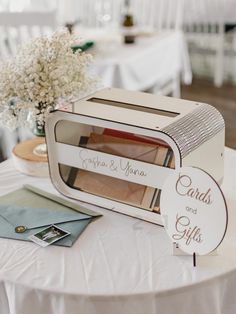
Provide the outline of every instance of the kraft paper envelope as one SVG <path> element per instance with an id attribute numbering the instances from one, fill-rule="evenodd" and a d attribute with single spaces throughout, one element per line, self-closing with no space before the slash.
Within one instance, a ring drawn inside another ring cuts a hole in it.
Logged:
<path id="1" fill-rule="evenodd" d="M 127 203 L 140 205 L 142 201 L 145 190 L 145 186 L 138 184 L 107 176 L 82 170 L 79 170 L 77 176 L 75 180 L 74 186 L 86 192 L 102 196 L 108 198 L 125 202 Z"/>
<path id="2" fill-rule="evenodd" d="M 83 170 L 79 170 L 75 178 L 73 186 L 90 193 L 121 201 L 131 204 L 141 205 L 144 195 L 146 187 L 140 184 L 127 181 Z M 87 148 L 115 155 L 150 163 L 154 163 L 158 150 L 158 145 L 157 145 L 119 138 L 116 137 L 91 133 L 86 146 Z"/>
<path id="3" fill-rule="evenodd" d="M 23 240 L 27 241 L 29 236 L 36 233 L 53 224 L 57 225 L 61 228 L 70 233 L 70 235 L 56 242 L 55 245 L 68 246 L 68 247 L 72 246 L 75 241 L 91 221 L 96 217 L 101 216 L 101 215 L 89 210 L 69 201 L 33 187 L 27 185 L 25 187 L 0 197 L 0 237 Z M 14 229 L 18 226 L 22 226 L 26 227 L 26 231 L 22 233 L 17 233 Z"/>
<path id="4" fill-rule="evenodd" d="M 91 133 L 86 146 L 91 149 L 111 154 L 128 158 L 146 162 L 153 163 L 155 159 L 159 145 L 152 144 L 135 141 L 134 140 L 124 139 L 112 136 L 93 133 Z"/>

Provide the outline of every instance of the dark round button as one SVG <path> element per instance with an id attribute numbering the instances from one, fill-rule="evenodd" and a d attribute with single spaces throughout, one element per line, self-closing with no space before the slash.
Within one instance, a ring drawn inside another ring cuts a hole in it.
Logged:
<path id="1" fill-rule="evenodd" d="M 18 233 L 24 233 L 26 231 L 26 227 L 24 226 L 18 226 L 15 228 L 15 232 Z"/>

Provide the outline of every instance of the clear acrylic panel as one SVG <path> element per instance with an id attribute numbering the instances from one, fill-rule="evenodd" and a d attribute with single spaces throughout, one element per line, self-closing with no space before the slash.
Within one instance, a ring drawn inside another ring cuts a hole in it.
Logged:
<path id="1" fill-rule="evenodd" d="M 172 168 L 176 167 L 172 149 L 162 140 L 128 132 L 63 120 L 57 123 L 55 132 L 57 143 L 61 143 L 79 148 L 75 152 L 78 163 L 76 167 L 63 163 L 59 164 L 60 173 L 63 180 L 70 187 L 90 194 L 132 205 L 150 211 L 159 212 L 159 202 L 161 190 L 145 181 L 147 172 L 159 166 Z"/>

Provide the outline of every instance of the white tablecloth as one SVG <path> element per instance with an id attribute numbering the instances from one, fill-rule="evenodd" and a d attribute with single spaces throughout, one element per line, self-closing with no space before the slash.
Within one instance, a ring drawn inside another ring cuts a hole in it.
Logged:
<path id="1" fill-rule="evenodd" d="M 187 46 L 185 40 L 183 33 L 179 31 L 167 31 L 154 36 L 138 37 L 135 44 L 128 45 L 124 45 L 115 34 L 108 37 L 104 34 L 95 33 L 94 36 L 89 32 L 83 36 L 97 40 L 97 46 L 95 52 L 94 71 L 102 80 L 104 86 L 123 88 L 130 90 L 145 90 L 152 87 L 156 84 L 161 86 L 171 80 L 175 79 L 177 75 L 182 75 L 184 83 L 190 84 L 192 79 L 192 75 Z"/>
<path id="2" fill-rule="evenodd" d="M 223 188 L 227 200 L 229 212 L 229 227 L 225 238 L 218 250 L 218 256 L 205 256 L 197 258 L 197 268 L 192 267 L 192 258 L 188 256 L 172 256 L 170 240 L 162 227 L 103 209 L 95 209 L 104 216 L 91 224 L 71 248 L 66 248 L 53 246 L 42 248 L 33 243 L 4 239 L 0 239 L 0 314 L 75 314 L 79 313 L 98 314 L 155 314 L 173 313 L 190 314 L 232 314 L 236 312 L 236 300 L 235 296 L 236 280 L 236 196 L 235 189 L 236 167 L 236 151 L 226 148 L 225 155 L 225 176 Z M 0 164 L 0 195 L 21 187 L 25 183 L 32 183 L 49 191 L 54 191 L 48 179 L 42 179 L 26 176 L 17 172 L 12 165 L 12 160 Z"/>

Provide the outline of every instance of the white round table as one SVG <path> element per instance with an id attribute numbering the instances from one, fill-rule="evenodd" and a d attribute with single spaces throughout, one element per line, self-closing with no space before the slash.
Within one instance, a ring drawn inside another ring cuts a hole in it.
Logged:
<path id="1" fill-rule="evenodd" d="M 226 148 L 225 153 L 225 179 L 222 187 L 228 204 L 229 214 L 229 224 L 226 236 L 218 251 L 218 256 L 202 256 L 197 258 L 197 268 L 193 267 L 191 256 L 173 256 L 170 240 L 162 227 L 90 205 L 87 206 L 103 214 L 103 217 L 90 224 L 71 249 L 67 248 L 54 246 L 42 248 L 33 243 L 0 238 L 0 312 L 4 314 L 75 314 L 79 313 L 88 314 L 130 314 L 197 313 L 205 314 L 214 313 L 231 314 L 236 312 L 236 299 L 234 293 L 236 286 L 236 194 L 235 186 L 236 174 L 236 151 Z M 0 164 L 0 194 L 2 195 L 20 187 L 26 183 L 33 184 L 48 191 L 56 193 L 48 179 L 25 176 L 14 169 L 12 161 L 9 160 Z"/>

